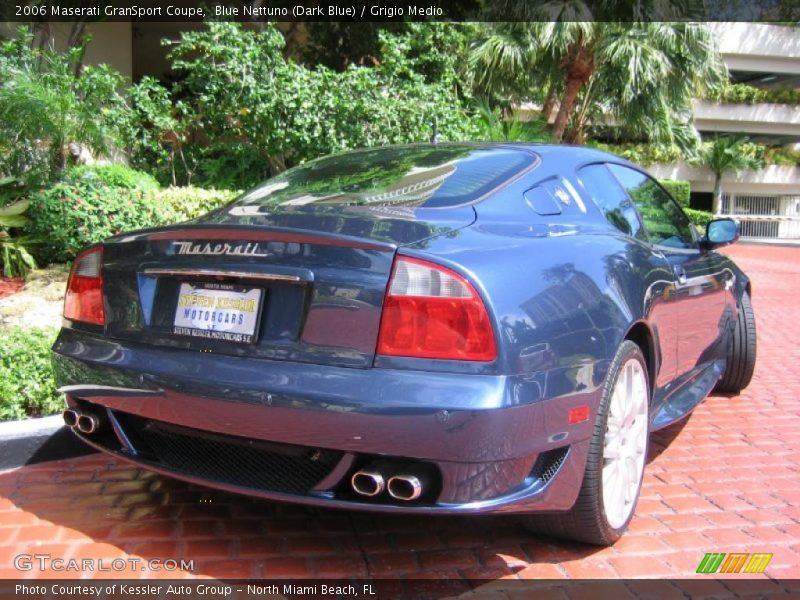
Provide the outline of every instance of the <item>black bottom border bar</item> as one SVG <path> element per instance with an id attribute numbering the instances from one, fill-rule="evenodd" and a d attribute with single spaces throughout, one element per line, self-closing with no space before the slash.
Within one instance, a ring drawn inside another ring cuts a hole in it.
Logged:
<path id="1" fill-rule="evenodd" d="M 800 597 L 800 579 L 700 577 L 689 579 L 587 580 L 455 579 L 345 579 L 219 580 L 155 579 L 149 580 L 97 579 L 48 579 L 0 580 L 0 600 L 20 599 L 37 600 L 51 599 L 146 600 L 191 600 L 320 599 L 383 600 L 438 600 L 448 598 L 514 600 L 519 598 L 576 599 L 598 599 L 611 598 L 615 600 L 664 598 L 715 599 L 756 598 L 763 599 Z"/>

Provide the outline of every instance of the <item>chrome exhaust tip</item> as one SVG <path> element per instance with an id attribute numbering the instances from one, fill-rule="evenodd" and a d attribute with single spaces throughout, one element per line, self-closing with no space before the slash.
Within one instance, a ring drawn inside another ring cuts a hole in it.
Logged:
<path id="1" fill-rule="evenodd" d="M 77 426 L 80 415 L 78 412 L 72 409 L 65 409 L 62 413 L 62 415 L 65 425 L 71 428 L 73 428 Z"/>
<path id="2" fill-rule="evenodd" d="M 82 414 L 78 416 L 77 425 L 77 429 L 81 432 L 87 434 L 92 434 L 99 428 L 100 422 L 97 416 L 90 414 Z"/>
<path id="3" fill-rule="evenodd" d="M 407 501 L 412 501 L 417 499 L 423 494 L 423 483 L 420 478 L 414 475 L 397 475 L 390 478 L 388 482 L 387 489 L 390 496 L 396 500 Z"/>
<path id="4" fill-rule="evenodd" d="M 355 473 L 351 479 L 351 484 L 354 491 L 363 496 L 373 497 L 382 493 L 385 487 L 385 481 L 383 475 L 376 471 L 371 471 L 363 470 Z"/>

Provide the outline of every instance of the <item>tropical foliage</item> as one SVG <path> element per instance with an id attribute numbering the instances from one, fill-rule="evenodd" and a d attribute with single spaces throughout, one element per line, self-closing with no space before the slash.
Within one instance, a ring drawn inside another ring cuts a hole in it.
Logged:
<path id="1" fill-rule="evenodd" d="M 535 119 L 523 121 L 514 112 L 509 116 L 504 116 L 502 110 L 492 107 L 485 99 L 477 100 L 476 107 L 478 118 L 477 122 L 479 139 L 489 141 L 532 142 L 546 142 L 549 138 L 546 123 L 541 119 Z"/>
<path id="2" fill-rule="evenodd" d="M 9 277 L 24 275 L 30 270 L 36 268 L 36 263 L 29 251 L 29 245 L 33 242 L 28 236 L 13 235 L 28 225 L 29 221 L 25 214 L 29 207 L 29 200 L 25 199 L 23 189 L 18 185 L 19 181 L 11 177 L 0 179 L 0 262 L 4 276 Z"/>
<path id="3" fill-rule="evenodd" d="M 76 47 L 63 54 L 46 45 L 43 49 L 34 45 L 30 30 L 22 27 L 16 38 L 0 43 L 0 174 L 24 179 L 28 183 L 44 182 L 59 177 L 69 165 L 71 156 L 88 150 L 93 153 L 108 153 L 119 135 L 116 118 L 126 112 L 124 98 L 116 91 L 123 85 L 122 77 L 109 66 L 85 67 L 76 75 L 75 64 L 83 50 Z"/>
<path id="4" fill-rule="evenodd" d="M 764 167 L 764 159 L 753 150 L 758 148 L 748 144 L 748 137 L 739 135 L 716 136 L 712 141 L 704 143 L 698 155 L 693 161 L 711 170 L 715 176 L 715 181 L 712 204 L 712 214 L 719 214 L 721 206 L 722 184 L 722 178 L 725 173 L 732 172 L 738 173 L 747 169 L 758 169 Z"/>
<path id="5" fill-rule="evenodd" d="M 469 63 L 471 79 L 478 90 L 501 100 L 516 100 L 543 97 L 542 117 L 549 120 L 554 106 L 559 106 L 553 122 L 551 136 L 554 141 L 585 142 L 592 128 L 612 123 L 615 130 L 635 139 L 645 139 L 686 149 L 695 147 L 699 141 L 691 122 L 691 100 L 700 93 L 723 83 L 726 73 L 717 53 L 712 34 L 704 25 L 693 23 L 592 21 L 586 19 L 492 24 L 487 26 L 485 38 L 475 46 Z M 575 3 L 563 2 L 566 8 Z"/>

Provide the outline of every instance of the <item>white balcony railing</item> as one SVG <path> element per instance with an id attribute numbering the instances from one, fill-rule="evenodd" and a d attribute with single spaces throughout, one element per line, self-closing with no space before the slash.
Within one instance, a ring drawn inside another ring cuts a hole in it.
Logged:
<path id="1" fill-rule="evenodd" d="M 742 236 L 747 238 L 768 239 L 791 241 L 800 241 L 800 196 L 794 195 L 786 195 L 780 196 L 766 195 L 723 193 L 721 205 L 721 214 L 730 216 L 740 221 Z"/>

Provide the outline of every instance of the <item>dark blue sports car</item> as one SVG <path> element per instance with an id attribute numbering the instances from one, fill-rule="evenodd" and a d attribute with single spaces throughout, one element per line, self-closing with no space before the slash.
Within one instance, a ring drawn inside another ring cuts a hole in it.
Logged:
<path id="1" fill-rule="evenodd" d="M 64 325 L 53 350 L 57 377 L 66 398 L 65 420 L 86 443 L 151 469 L 185 480 L 282 501 L 370 511 L 431 513 L 523 513 L 537 531 L 598 544 L 614 543 L 631 519 L 641 486 L 650 433 L 683 418 L 714 389 L 735 394 L 749 383 L 755 362 L 755 333 L 748 276 L 715 249 L 738 239 L 735 221 L 714 219 L 701 237 L 672 197 L 641 169 L 616 157 L 586 148 L 503 144 L 429 144 L 365 150 L 324 158 L 287 171 L 194 222 L 117 236 L 84 251 L 74 263 L 65 300 Z"/>

